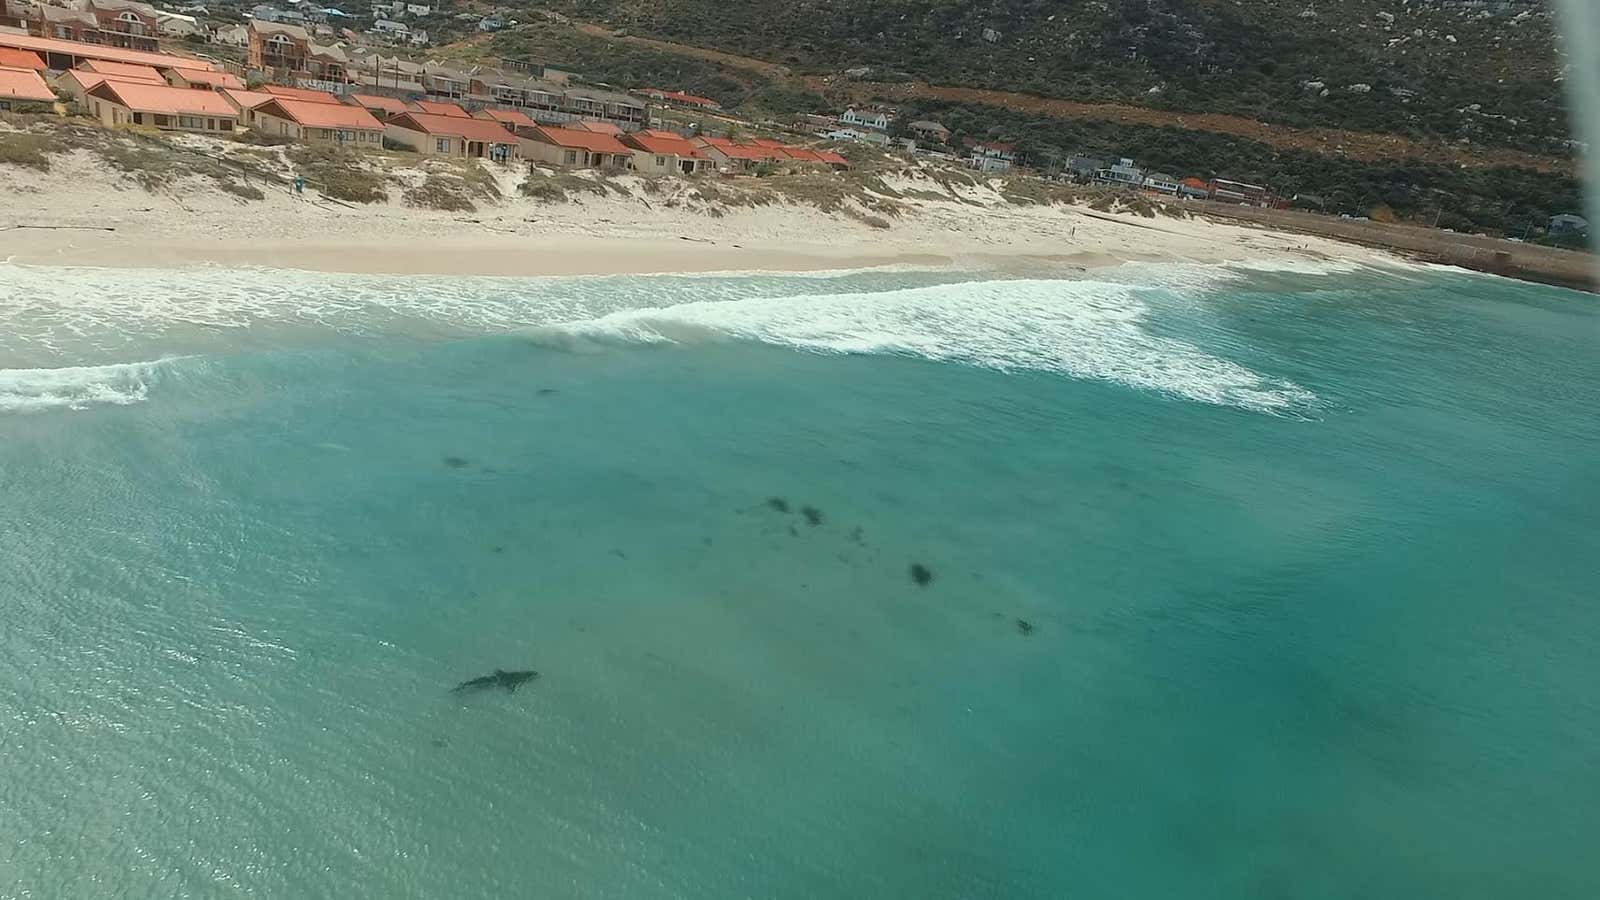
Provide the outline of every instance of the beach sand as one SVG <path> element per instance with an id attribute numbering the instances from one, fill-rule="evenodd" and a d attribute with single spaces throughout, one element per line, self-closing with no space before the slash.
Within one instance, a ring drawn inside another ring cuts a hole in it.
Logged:
<path id="1" fill-rule="evenodd" d="M 266 184 L 266 200 L 246 202 L 195 178 L 166 191 L 146 192 L 84 154 L 63 154 L 47 173 L 9 168 L 0 190 L 0 257 L 15 263 L 119 267 L 258 266 L 334 272 L 408 274 L 554 275 L 727 271 L 801 271 L 898 265 L 975 267 L 1019 270 L 1046 267 L 1087 268 L 1133 260 L 1214 262 L 1284 258 L 1362 260 L 1388 259 L 1374 251 L 1330 240 L 1200 220 L 1099 213 L 1077 206 L 1012 205 L 996 192 L 975 191 L 961 201 L 908 200 L 908 211 L 883 228 L 795 203 L 730 209 L 719 215 L 668 206 L 641 193 L 551 203 L 514 196 L 466 214 L 408 208 L 396 200 L 367 206 L 345 205 Z"/>

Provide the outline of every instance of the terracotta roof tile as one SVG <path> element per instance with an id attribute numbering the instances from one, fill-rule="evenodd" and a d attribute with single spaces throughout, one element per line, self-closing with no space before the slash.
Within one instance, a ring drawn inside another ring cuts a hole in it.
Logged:
<path id="1" fill-rule="evenodd" d="M 0 67 L 39 70 L 46 70 L 47 66 L 41 57 L 35 51 L 4 47 L 0 47 Z"/>
<path id="2" fill-rule="evenodd" d="M 492 120 L 408 112 L 391 120 L 390 124 L 431 134 L 460 136 L 469 140 L 499 143 L 510 143 L 514 138 L 502 125 Z"/>
<path id="3" fill-rule="evenodd" d="M 215 66 L 203 60 L 163 53 L 127 50 L 107 46 L 4 32 L 0 32 L 0 47 L 5 47 L 35 51 L 41 54 L 54 54 L 69 55 L 84 59 L 98 59 L 146 66 L 161 67 L 181 66 L 199 69 L 215 69 Z"/>
<path id="4" fill-rule="evenodd" d="M 414 100 L 413 104 L 418 111 L 430 115 L 469 118 L 468 113 L 458 105 L 446 102 L 423 100 Z"/>
<path id="5" fill-rule="evenodd" d="M 364 94 L 350 94 L 348 99 L 367 109 L 380 109 L 387 113 L 398 115 L 409 111 L 402 100 L 395 98 Z"/>
<path id="6" fill-rule="evenodd" d="M 360 106 L 343 104 L 333 104 L 280 97 L 275 97 L 255 109 L 258 114 L 266 114 L 288 119 L 306 127 L 376 131 L 382 130 L 384 126 L 365 109 Z"/>
<path id="7" fill-rule="evenodd" d="M 274 95 L 262 92 L 243 90 L 224 89 L 219 93 L 240 109 L 251 109 L 267 101 L 274 99 Z"/>
<path id="8" fill-rule="evenodd" d="M 647 130 L 624 136 L 621 140 L 628 145 L 653 154 L 669 154 L 687 158 L 705 158 L 703 154 L 688 140 L 672 132 L 653 131 Z"/>
<path id="9" fill-rule="evenodd" d="M 270 84 L 261 86 L 262 91 L 273 95 L 297 100 L 336 104 L 340 102 L 337 96 L 328 92 Z"/>
<path id="10" fill-rule="evenodd" d="M 631 150 L 614 136 L 582 130 L 549 126 L 538 126 L 530 131 L 544 138 L 545 142 L 565 148 L 581 148 L 592 152 L 622 154 L 631 154 Z"/>
<path id="11" fill-rule="evenodd" d="M 157 85 L 108 77 L 90 90 L 97 96 L 120 103 L 133 111 L 169 114 L 234 117 L 237 111 L 217 92 Z"/>
<path id="12" fill-rule="evenodd" d="M 492 119 L 498 122 L 516 127 L 534 127 L 537 123 L 524 113 L 519 110 L 497 109 L 484 109 L 479 111 L 478 117 Z"/>
<path id="13" fill-rule="evenodd" d="M 52 102 L 57 98 L 36 70 L 28 68 L 16 68 L 0 67 L 0 98 L 23 101 Z"/>
<path id="14" fill-rule="evenodd" d="M 103 75 L 132 80 L 161 83 L 166 83 L 154 66 L 136 65 L 104 60 L 87 60 L 78 67 L 82 70 L 93 72 Z"/>
<path id="15" fill-rule="evenodd" d="M 241 90 L 245 89 L 245 84 L 236 76 L 231 73 L 175 67 L 173 71 L 186 82 L 192 85 L 203 85 L 215 89 L 230 89 Z"/>

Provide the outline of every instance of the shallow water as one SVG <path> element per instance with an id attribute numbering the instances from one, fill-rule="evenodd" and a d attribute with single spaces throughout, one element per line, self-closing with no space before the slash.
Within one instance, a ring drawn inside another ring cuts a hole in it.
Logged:
<path id="1" fill-rule="evenodd" d="M 1600 829 L 1598 560 L 1596 313 L 1588 296 L 1444 270 L 1133 265 L 1067 280 L 924 271 L 582 279 L 404 279 L 258 271 L 130 272 L 0 266 L 0 896 L 265 896 L 1594 897 L 1600 884 L 1591 838 Z M 450 686 L 501 667 L 542 673 L 515 693 L 448 694 Z"/>

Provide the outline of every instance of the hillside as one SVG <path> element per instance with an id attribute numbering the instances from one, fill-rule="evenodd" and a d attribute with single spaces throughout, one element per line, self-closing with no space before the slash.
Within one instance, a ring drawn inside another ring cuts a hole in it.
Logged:
<path id="1" fill-rule="evenodd" d="M 1553 19 L 1539 0 L 1500 0 L 1477 7 L 1454 0 L 1097 0 L 1069 3 L 1058 0 L 754 0 L 733 4 L 712 0 L 555 0 L 548 8 L 640 35 L 679 41 L 779 62 L 799 74 L 823 75 L 867 67 L 864 77 L 878 81 L 918 80 L 935 84 L 1022 92 L 1088 103 L 1123 103 L 1165 110 L 1234 114 L 1273 123 L 1340 128 L 1473 143 L 1562 156 L 1571 154 Z"/>

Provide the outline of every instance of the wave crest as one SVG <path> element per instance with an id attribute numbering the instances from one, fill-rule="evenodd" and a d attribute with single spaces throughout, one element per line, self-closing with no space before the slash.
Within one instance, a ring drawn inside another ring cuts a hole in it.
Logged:
<path id="1" fill-rule="evenodd" d="M 1269 412 L 1281 412 L 1309 407 L 1316 395 L 1288 381 L 1269 378 L 1182 340 L 1151 333 L 1144 327 L 1150 311 L 1135 285 L 1092 281 L 1014 280 L 931 286 L 872 293 L 853 293 L 729 301 L 690 302 L 665 308 L 621 311 L 590 320 L 538 328 L 524 333 L 542 345 L 568 350 L 591 349 L 609 345 L 688 343 L 736 339 L 819 352 L 904 355 L 1002 370 L 1035 370 L 1109 381 L 1203 402 Z"/>
<path id="2" fill-rule="evenodd" d="M 79 410 L 98 405 L 129 405 L 144 401 L 158 369 L 171 359 L 85 367 L 0 369 L 0 412 L 25 412 L 64 409 Z"/>

